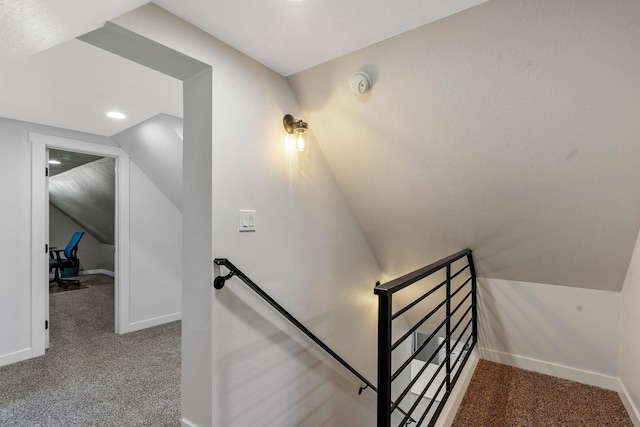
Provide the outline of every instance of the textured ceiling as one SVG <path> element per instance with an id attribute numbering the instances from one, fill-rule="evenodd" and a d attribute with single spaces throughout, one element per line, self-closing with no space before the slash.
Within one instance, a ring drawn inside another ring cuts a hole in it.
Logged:
<path id="1" fill-rule="evenodd" d="M 379 0 L 216 0 L 209 1 L 195 0 L 153 0 L 154 3 L 205 31 L 279 73 L 286 76 L 343 55 L 482 3 L 487 0 Z"/>
<path id="2" fill-rule="evenodd" d="M 36 0 L 0 0 L 0 41 L 0 63 L 7 64 L 11 61 L 19 60 L 36 53 L 52 47 L 76 37 L 103 25 L 106 20 L 111 19 L 146 3 L 148 0 L 52 0 L 48 1 Z"/>
<path id="3" fill-rule="evenodd" d="M 49 181 L 49 197 L 51 203 L 79 224 L 101 243 L 114 245 L 115 211 L 115 158 L 102 158 L 51 177 Z"/>
<path id="4" fill-rule="evenodd" d="M 385 273 L 395 277 L 468 246 L 474 250 L 479 272 L 486 277 L 610 290 L 621 289 L 640 224 L 640 1 L 602 2 L 598 0 L 493 1 L 290 77 L 314 137 L 324 153 Z M 350 92 L 346 79 L 357 69 L 368 70 L 375 80 L 372 91 L 361 96 Z"/>
<path id="5" fill-rule="evenodd" d="M 57 161 L 60 163 L 49 163 L 49 176 L 52 177 L 85 164 L 101 159 L 102 157 L 93 155 L 76 152 L 72 152 L 54 149 L 49 149 L 49 160 Z"/>

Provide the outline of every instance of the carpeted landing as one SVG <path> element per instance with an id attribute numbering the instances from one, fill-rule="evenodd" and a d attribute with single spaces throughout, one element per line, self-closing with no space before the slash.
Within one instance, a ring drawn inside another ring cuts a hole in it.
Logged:
<path id="1" fill-rule="evenodd" d="M 89 288 L 70 292 L 58 292 L 50 295 L 50 348 L 44 356 L 0 368 L 0 426 L 7 427 L 108 426 L 155 427 L 180 426 L 180 363 L 181 353 L 180 321 L 120 336 L 114 334 L 114 290 L 112 279 L 107 276 L 82 276 L 83 283 Z"/>
<path id="2" fill-rule="evenodd" d="M 480 360 L 453 423 L 453 427 L 567 427 L 578 426 L 599 427 L 603 426 L 634 427 L 617 393 L 607 390 L 487 361 Z"/>

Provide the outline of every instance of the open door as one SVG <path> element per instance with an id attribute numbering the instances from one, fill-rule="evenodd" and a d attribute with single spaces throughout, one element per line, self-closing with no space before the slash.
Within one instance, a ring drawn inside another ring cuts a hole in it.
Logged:
<path id="1" fill-rule="evenodd" d="M 49 160 L 50 153 L 48 148 L 45 155 L 45 199 L 44 203 L 45 217 L 45 236 L 47 243 L 45 248 L 50 249 L 49 234 Z M 44 292 L 45 304 L 45 349 L 49 349 L 50 345 L 50 336 L 49 332 L 50 328 L 49 311 L 49 273 L 45 282 L 46 287 Z M 50 256 L 47 250 L 45 262 L 49 272 L 49 260 Z"/>

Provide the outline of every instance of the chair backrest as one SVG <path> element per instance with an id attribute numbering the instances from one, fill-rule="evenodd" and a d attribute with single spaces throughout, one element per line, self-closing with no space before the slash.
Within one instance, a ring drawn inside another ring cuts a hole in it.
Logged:
<path id="1" fill-rule="evenodd" d="M 75 232 L 67 245 L 64 250 L 64 254 L 67 259 L 76 259 L 77 246 L 84 233 L 82 230 Z"/>

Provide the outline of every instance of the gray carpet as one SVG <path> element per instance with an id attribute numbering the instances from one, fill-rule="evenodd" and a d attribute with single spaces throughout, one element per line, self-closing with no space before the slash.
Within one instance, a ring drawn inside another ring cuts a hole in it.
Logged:
<path id="1" fill-rule="evenodd" d="M 44 356 L 0 368 L 0 426 L 30 427 L 81 426 L 143 426 L 147 427 L 180 426 L 180 370 L 181 352 L 180 321 L 121 336 L 114 335 L 114 295 L 112 279 L 106 275 L 82 276 L 89 288 L 50 294 L 51 347 Z"/>

